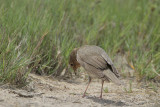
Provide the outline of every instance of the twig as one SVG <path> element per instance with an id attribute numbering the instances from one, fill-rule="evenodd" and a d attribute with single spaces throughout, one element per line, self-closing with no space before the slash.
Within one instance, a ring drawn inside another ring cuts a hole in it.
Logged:
<path id="1" fill-rule="evenodd" d="M 45 93 L 40 93 L 28 94 L 15 91 L 12 91 L 12 93 L 19 95 L 19 97 L 32 98 L 35 96 L 38 96 L 43 94 Z"/>

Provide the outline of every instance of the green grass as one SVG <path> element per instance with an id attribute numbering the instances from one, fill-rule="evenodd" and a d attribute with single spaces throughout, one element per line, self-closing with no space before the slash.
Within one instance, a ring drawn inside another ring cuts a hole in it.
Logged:
<path id="1" fill-rule="evenodd" d="M 154 72 L 160 73 L 160 17 L 160 0 L 1 0 L 0 3 L 0 81 L 5 82 L 9 82 L 14 84 L 18 84 L 25 80 L 29 72 L 33 71 L 35 72 L 48 74 L 59 75 L 64 68 L 68 68 L 68 57 L 71 50 L 76 47 L 86 44 L 98 45 L 105 49 L 111 58 L 114 59 L 114 56 L 119 52 L 128 55 L 128 62 L 133 64 L 135 70 L 139 77 L 144 78 L 148 80 L 153 79 L 158 75 Z"/>
<path id="2" fill-rule="evenodd" d="M 124 88 L 124 91 L 127 93 L 132 93 L 133 92 L 132 87 L 132 81 L 130 81 L 129 84 L 129 88 L 127 89 L 128 88 Z"/>

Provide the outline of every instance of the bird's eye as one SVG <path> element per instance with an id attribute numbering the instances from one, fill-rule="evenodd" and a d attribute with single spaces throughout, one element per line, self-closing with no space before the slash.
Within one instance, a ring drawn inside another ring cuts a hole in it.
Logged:
<path id="1" fill-rule="evenodd" d="M 69 64 L 72 66 L 73 66 L 73 64 Z"/>

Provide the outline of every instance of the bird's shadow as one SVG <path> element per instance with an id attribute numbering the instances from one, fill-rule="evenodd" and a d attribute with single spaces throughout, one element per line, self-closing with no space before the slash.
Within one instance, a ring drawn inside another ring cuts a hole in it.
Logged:
<path id="1" fill-rule="evenodd" d="M 127 106 L 124 102 L 118 101 L 117 102 L 112 100 L 105 99 L 101 98 L 103 99 L 93 96 L 88 96 L 85 98 L 92 100 L 92 101 L 100 104 L 107 105 L 120 106 Z"/>

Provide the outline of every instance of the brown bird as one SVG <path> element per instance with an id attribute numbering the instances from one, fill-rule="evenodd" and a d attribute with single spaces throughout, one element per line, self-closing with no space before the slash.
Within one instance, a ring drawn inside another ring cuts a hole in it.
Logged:
<path id="1" fill-rule="evenodd" d="M 117 70 L 114 66 L 112 61 L 107 54 L 103 49 L 97 46 L 91 45 L 86 45 L 79 48 L 76 48 L 71 52 L 69 62 L 70 66 L 73 68 L 74 72 L 76 71 L 78 67 L 82 66 L 85 69 L 89 76 L 89 82 L 83 95 L 84 98 L 86 93 L 86 92 L 90 83 L 92 79 L 93 78 L 97 78 L 102 80 L 102 84 L 100 98 L 102 98 L 102 92 L 104 81 L 111 81 L 117 84 L 117 85 L 121 85 L 122 84 L 120 80 L 117 78 L 120 76 Z"/>

